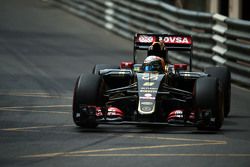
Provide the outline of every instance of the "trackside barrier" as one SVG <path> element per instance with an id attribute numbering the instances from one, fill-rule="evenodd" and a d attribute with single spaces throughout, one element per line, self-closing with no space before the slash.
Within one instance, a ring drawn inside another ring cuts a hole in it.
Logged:
<path id="1" fill-rule="evenodd" d="M 250 87 L 250 21 L 246 21 L 229 18 L 221 15 L 202 12 L 198 12 L 176 8 L 164 2 L 158 1 L 136 0 L 54 0 L 55 3 L 65 9 L 85 19 L 87 19 L 119 35 L 132 40 L 135 33 L 138 32 L 148 32 L 192 35 L 193 39 L 193 66 L 200 69 L 204 69 L 205 67 L 219 65 L 227 66 L 231 70 L 232 76 L 232 81 L 246 87 Z M 185 55 L 185 52 L 181 53 L 169 52 L 170 59 L 185 63 L 189 63 L 189 57 Z"/>

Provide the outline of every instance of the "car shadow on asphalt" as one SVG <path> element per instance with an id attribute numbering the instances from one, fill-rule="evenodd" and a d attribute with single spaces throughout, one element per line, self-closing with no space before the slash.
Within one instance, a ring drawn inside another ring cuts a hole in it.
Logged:
<path id="1" fill-rule="evenodd" d="M 115 126 L 107 125 L 103 126 L 101 125 L 94 129 L 81 128 L 77 127 L 74 130 L 80 133 L 107 133 L 112 134 L 110 133 L 117 134 L 124 133 L 129 134 L 127 133 L 134 134 L 219 134 L 223 133 L 223 130 L 218 131 L 204 130 L 198 130 L 194 127 L 148 127 L 126 126 L 118 125 L 120 126 Z"/>

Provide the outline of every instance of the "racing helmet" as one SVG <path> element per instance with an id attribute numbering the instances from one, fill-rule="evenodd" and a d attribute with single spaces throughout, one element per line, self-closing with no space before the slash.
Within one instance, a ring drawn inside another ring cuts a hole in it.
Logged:
<path id="1" fill-rule="evenodd" d="M 161 57 L 162 58 L 165 60 L 168 58 L 166 58 L 167 54 L 167 50 L 165 46 L 164 42 L 160 41 L 161 42 L 153 42 L 153 43 L 150 47 L 149 45 L 148 52 L 148 56 L 152 56 L 152 55 Z"/>
<path id="2" fill-rule="evenodd" d="M 142 66 L 143 70 L 146 72 L 155 72 L 164 73 L 165 71 L 165 63 L 163 59 L 163 58 L 156 56 L 148 56 L 144 61 L 143 65 Z"/>

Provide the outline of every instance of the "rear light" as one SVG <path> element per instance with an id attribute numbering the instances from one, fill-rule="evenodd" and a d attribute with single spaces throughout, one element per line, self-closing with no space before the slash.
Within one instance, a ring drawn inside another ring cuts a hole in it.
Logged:
<path id="1" fill-rule="evenodd" d="M 187 66 L 189 65 L 186 64 L 174 64 L 174 69 L 177 70 L 187 70 Z"/>
<path id="2" fill-rule="evenodd" d="M 131 62 L 124 62 L 126 61 L 120 63 L 120 68 L 123 69 L 132 69 L 133 68 L 133 64 L 135 63 Z"/>

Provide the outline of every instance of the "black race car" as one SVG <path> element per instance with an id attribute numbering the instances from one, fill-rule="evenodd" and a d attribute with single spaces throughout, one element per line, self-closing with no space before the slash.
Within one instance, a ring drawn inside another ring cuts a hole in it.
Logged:
<path id="1" fill-rule="evenodd" d="M 205 69 L 204 72 L 192 72 L 192 37 L 183 35 L 153 34 L 136 34 L 134 38 L 134 48 L 133 61 L 129 62 L 121 62 L 120 66 L 101 64 L 96 64 L 91 74 L 83 74 L 79 76 L 75 84 L 73 100 L 73 117 L 74 123 L 78 126 L 88 128 L 94 128 L 99 124 L 116 124 L 153 125 L 190 126 L 195 126 L 199 129 L 215 130 L 219 130 L 223 124 L 224 116 L 228 115 L 230 111 L 230 71 L 225 67 L 210 67 Z M 189 70 L 187 64 L 171 64 L 168 58 L 168 51 L 187 51 L 190 57 Z M 142 56 L 139 55 L 138 50 L 147 50 L 146 58 L 141 62 L 139 60 Z"/>

